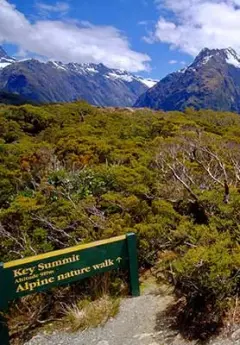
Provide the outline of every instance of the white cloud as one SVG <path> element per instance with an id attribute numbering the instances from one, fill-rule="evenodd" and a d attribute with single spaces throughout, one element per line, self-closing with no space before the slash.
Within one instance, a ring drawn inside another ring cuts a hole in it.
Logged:
<path id="1" fill-rule="evenodd" d="M 169 60 L 168 63 L 171 64 L 177 64 L 179 62 L 176 60 Z"/>
<path id="2" fill-rule="evenodd" d="M 53 5 L 52 5 L 42 2 L 38 2 L 36 3 L 36 7 L 40 12 L 42 14 L 47 16 L 51 14 L 52 13 L 56 14 L 63 15 L 67 14 L 70 9 L 69 3 L 58 1 Z"/>
<path id="3" fill-rule="evenodd" d="M 134 72 L 140 71 L 148 69 L 148 62 L 151 60 L 149 56 L 132 50 L 126 37 L 118 30 L 114 27 L 108 26 L 97 26 L 87 23 L 72 21 L 40 20 L 32 23 L 20 12 L 15 7 L 5 0 L 0 0 L 0 44 L 4 42 L 12 43 L 17 45 L 21 51 L 25 51 L 51 59 L 58 60 L 65 62 L 77 62 L 81 63 L 88 62 L 98 63 L 102 62 L 108 66 L 114 68 L 124 69 Z"/>
<path id="4" fill-rule="evenodd" d="M 191 55 L 196 55 L 203 47 L 214 48 L 222 48 L 231 47 L 240 52 L 240 42 L 239 38 L 240 34 L 240 0 L 154 0 L 158 7 L 165 14 L 159 18 L 154 32 L 151 37 L 151 41 L 158 41 L 170 44 L 171 48 L 177 48 Z"/>

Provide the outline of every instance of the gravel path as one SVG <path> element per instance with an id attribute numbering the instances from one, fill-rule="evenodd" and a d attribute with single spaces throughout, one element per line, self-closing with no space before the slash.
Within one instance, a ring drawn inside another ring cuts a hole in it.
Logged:
<path id="1" fill-rule="evenodd" d="M 164 325 L 164 319 L 156 331 L 156 321 L 157 315 L 166 309 L 173 300 L 172 296 L 148 294 L 135 298 L 124 299 L 121 304 L 119 313 L 115 318 L 108 321 L 105 326 L 76 333 L 63 333 L 57 332 L 50 335 L 42 334 L 36 336 L 29 342 L 24 345 L 197 345 L 197 341 L 188 342 L 181 337 L 178 333 L 171 330 Z M 231 339 L 220 339 L 213 340 L 203 345 L 240 345 L 240 330 L 235 332 Z"/>

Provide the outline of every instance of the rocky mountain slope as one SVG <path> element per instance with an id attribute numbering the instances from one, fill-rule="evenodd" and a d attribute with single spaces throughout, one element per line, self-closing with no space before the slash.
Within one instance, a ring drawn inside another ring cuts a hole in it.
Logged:
<path id="1" fill-rule="evenodd" d="M 193 63 L 186 68 L 168 75 L 152 88 L 141 95 L 135 104 L 136 107 L 149 107 L 154 109 L 171 110 L 183 110 L 187 107 L 194 107 L 195 109 L 208 108 L 216 110 L 240 112 L 240 58 L 234 50 L 230 48 L 226 49 L 215 49 L 211 50 L 205 47 L 195 59 Z"/>
<path id="2" fill-rule="evenodd" d="M 8 56 L 6 52 L 0 46 L 0 90 L 11 93 L 15 93 L 37 102 L 67 102 L 79 99 L 83 99 L 94 105 L 105 106 L 132 106 L 140 95 L 150 87 L 156 84 L 156 81 L 139 77 L 125 71 L 108 68 L 102 64 L 83 64 L 71 63 L 65 64 L 61 62 L 50 61 L 45 63 L 34 59 L 23 60 L 19 61 Z"/>

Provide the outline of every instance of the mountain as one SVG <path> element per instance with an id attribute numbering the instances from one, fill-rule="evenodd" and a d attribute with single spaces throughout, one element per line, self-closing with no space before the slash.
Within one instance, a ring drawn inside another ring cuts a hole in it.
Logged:
<path id="1" fill-rule="evenodd" d="M 135 104 L 135 107 L 149 107 L 154 109 L 171 110 L 183 110 L 187 107 L 194 107 L 195 109 L 206 108 L 217 110 L 227 111 L 240 112 L 240 58 L 234 50 L 230 48 L 226 49 L 211 49 L 205 48 L 199 54 L 191 65 L 179 71 L 169 74 L 153 87 L 140 96 Z"/>
<path id="2" fill-rule="evenodd" d="M 8 56 L 4 50 L 0 47 L 0 90 L 21 95 L 36 102 L 44 103 L 53 102 L 69 102 L 79 99 L 83 99 L 94 105 L 103 106 L 131 106 L 136 102 L 137 98 L 149 88 L 156 84 L 156 81 L 139 77 L 125 71 L 108 68 L 102 64 L 86 64 L 70 63 L 66 64 L 54 61 L 42 62 L 35 59 L 30 59 L 18 61 Z"/>

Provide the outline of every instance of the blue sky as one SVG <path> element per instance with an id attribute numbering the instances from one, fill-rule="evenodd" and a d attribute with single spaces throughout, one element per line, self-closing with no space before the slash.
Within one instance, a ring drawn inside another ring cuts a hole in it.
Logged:
<path id="1" fill-rule="evenodd" d="M 24 58 L 31 56 L 46 59 L 58 59 L 65 62 L 102 62 L 110 67 L 126 69 L 137 74 L 159 79 L 191 62 L 196 54 L 206 46 L 210 48 L 223 48 L 231 46 L 240 52 L 240 43 L 238 39 L 240 31 L 240 0 L 64 0 L 60 1 L 52 0 L 0 0 L 0 42 L 9 53 Z"/>

